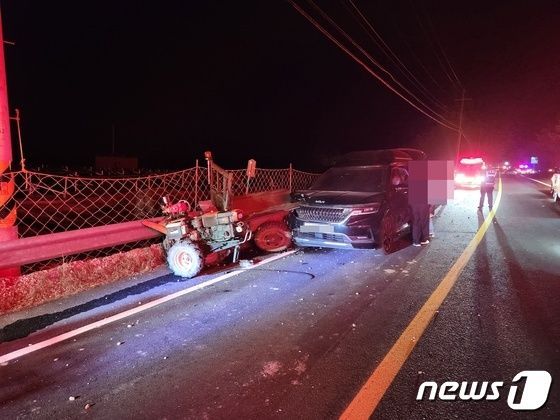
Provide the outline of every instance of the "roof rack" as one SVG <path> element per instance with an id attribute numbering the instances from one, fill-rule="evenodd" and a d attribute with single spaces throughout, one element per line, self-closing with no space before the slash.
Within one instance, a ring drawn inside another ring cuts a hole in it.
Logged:
<path id="1" fill-rule="evenodd" d="M 426 153 L 418 149 L 406 148 L 395 148 L 391 149 L 367 150 L 351 152 L 342 156 L 336 163 L 336 166 L 359 166 L 364 165 L 387 164 L 406 161 L 417 160 L 425 160 L 427 157 Z"/>

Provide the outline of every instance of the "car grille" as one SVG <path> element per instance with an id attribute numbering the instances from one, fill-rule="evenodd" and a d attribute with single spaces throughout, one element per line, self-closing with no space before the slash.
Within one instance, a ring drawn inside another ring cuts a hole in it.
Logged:
<path id="1" fill-rule="evenodd" d="M 345 238 L 346 238 L 345 235 L 339 234 L 314 233 L 305 232 L 301 232 L 296 235 L 300 238 L 311 239 L 318 239 L 330 241 L 343 243 L 348 242 Z"/>
<path id="2" fill-rule="evenodd" d="M 343 221 L 347 217 L 348 213 L 346 209 L 340 208 L 314 207 L 304 206 L 296 210 L 298 218 L 302 220 L 307 221 L 329 223 L 338 223 Z"/>

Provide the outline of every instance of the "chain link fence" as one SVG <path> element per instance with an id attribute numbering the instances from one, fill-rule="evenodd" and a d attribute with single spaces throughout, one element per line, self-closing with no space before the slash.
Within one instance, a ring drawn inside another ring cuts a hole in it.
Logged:
<path id="1" fill-rule="evenodd" d="M 159 216 L 159 206 L 162 195 L 168 195 L 174 200 L 184 199 L 191 202 L 208 194 L 208 189 L 203 187 L 197 178 L 196 168 L 162 175 L 130 178 L 91 178 L 55 175 L 32 172 L 20 172 L 3 175 L 2 178 L 12 178 L 15 185 L 13 199 L 17 212 L 17 224 L 20 237 L 26 237 L 111 224 Z"/>
<path id="2" fill-rule="evenodd" d="M 0 175 L 0 182 L 13 190 L 12 198 L 5 203 L 0 204 L 0 219 L 7 218 L 15 206 L 17 210 L 17 219 L 18 233 L 20 237 L 28 237 L 156 217 L 161 215 L 161 198 L 167 195 L 172 201 L 185 200 L 194 207 L 199 201 L 210 199 L 210 188 L 207 168 L 198 166 L 189 169 L 165 174 L 133 177 L 87 177 L 56 175 L 38 172 L 26 171 L 7 173 Z M 255 178 L 247 178 L 245 170 L 235 170 L 227 171 L 231 176 L 231 194 L 235 196 L 279 189 L 302 189 L 308 187 L 318 175 L 289 169 L 257 169 Z M 68 257 L 65 261 L 108 254 L 130 248 L 129 245 Z M 35 265 L 26 271 L 35 271 L 42 268 Z M 52 261 L 46 263 L 52 265 Z"/>

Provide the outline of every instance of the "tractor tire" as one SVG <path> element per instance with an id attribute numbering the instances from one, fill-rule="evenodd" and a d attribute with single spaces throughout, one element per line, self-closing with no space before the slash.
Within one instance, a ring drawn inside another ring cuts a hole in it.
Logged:
<path id="1" fill-rule="evenodd" d="M 198 245 L 188 240 L 183 240 L 176 243 L 168 250 L 167 258 L 168 266 L 175 275 L 187 278 L 191 278 L 200 273 L 204 265 L 204 257 Z"/>
<path id="2" fill-rule="evenodd" d="M 259 249 L 266 252 L 281 252 L 287 249 L 292 244 L 292 236 L 289 229 L 285 223 L 277 221 L 269 221 L 271 222 L 266 222 L 259 226 L 254 236 L 254 242 Z"/>

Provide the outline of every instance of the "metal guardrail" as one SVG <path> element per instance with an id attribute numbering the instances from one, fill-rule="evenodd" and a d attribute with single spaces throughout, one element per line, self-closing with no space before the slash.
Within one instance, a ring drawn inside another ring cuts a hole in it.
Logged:
<path id="1" fill-rule="evenodd" d="M 44 235 L 0 242 L 0 269 L 25 265 L 51 259 L 124 244 L 159 237 L 159 233 L 143 225 L 141 221 L 128 222 Z M 162 218 L 148 219 L 154 221 L 158 221 Z"/>

